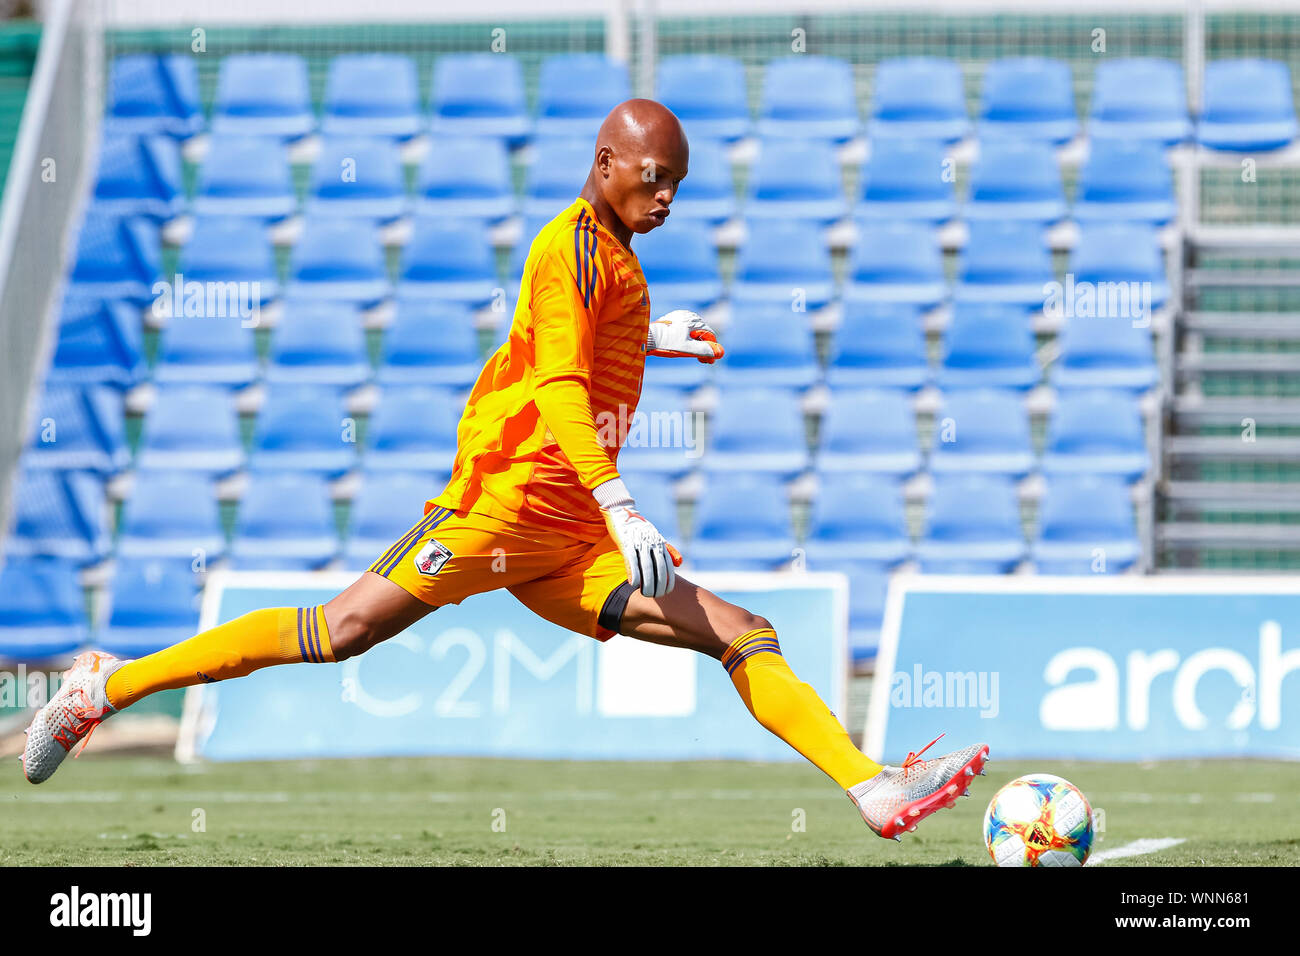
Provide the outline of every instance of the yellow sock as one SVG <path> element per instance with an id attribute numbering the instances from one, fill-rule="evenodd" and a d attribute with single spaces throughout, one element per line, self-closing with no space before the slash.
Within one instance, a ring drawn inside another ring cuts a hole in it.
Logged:
<path id="1" fill-rule="evenodd" d="M 254 611 L 163 650 L 123 665 L 109 677 L 105 689 L 109 704 L 120 710 L 153 692 L 244 676 L 260 668 L 278 664 L 308 662 L 332 662 L 334 658 L 322 606 L 309 608 L 277 608 Z"/>
<path id="2" fill-rule="evenodd" d="M 747 632 L 731 643 L 720 659 L 748 709 L 759 723 L 786 742 L 846 790 L 876 775 L 882 768 L 863 754 L 853 745 L 846 731 L 810 685 L 800 681 L 784 660 L 774 630 L 764 628 Z"/>

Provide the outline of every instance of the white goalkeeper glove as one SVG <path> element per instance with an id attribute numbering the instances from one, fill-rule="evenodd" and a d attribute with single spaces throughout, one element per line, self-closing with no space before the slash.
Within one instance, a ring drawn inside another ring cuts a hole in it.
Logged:
<path id="1" fill-rule="evenodd" d="M 611 536 L 622 552 L 630 585 L 647 597 L 658 598 L 670 593 L 675 583 L 675 567 L 681 564 L 681 555 L 672 545 L 668 544 L 653 524 L 636 511 L 635 504 L 622 480 L 615 478 L 598 485 L 593 491 Z"/>
<path id="2" fill-rule="evenodd" d="M 724 350 L 717 342 L 715 331 L 697 314 L 687 310 L 675 310 L 650 323 L 647 341 L 647 354 L 671 357 L 696 357 L 701 363 L 711 364 L 724 356 Z"/>

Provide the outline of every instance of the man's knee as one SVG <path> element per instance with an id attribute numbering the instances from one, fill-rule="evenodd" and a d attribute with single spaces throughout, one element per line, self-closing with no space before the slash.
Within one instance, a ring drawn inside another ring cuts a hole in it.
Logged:
<path id="1" fill-rule="evenodd" d="M 341 595 L 325 605 L 325 613 L 331 647 L 336 661 L 342 661 L 361 654 L 398 633 L 385 622 L 378 620 L 363 607 L 359 607 L 353 602 L 341 600 Z"/>
<path id="2" fill-rule="evenodd" d="M 774 629 L 772 624 L 766 618 L 739 607 L 735 607 L 725 623 L 722 635 L 728 643 L 732 642 L 743 635 L 756 630 L 765 629 Z"/>

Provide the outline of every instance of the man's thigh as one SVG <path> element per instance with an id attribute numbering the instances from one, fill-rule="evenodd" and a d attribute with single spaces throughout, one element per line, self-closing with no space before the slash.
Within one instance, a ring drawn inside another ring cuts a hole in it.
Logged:
<path id="1" fill-rule="evenodd" d="M 545 575 L 512 585 L 508 589 L 522 603 L 540 617 L 573 631 L 603 642 L 618 633 L 623 611 L 631 593 L 622 552 L 607 537 L 592 545 L 587 545 L 581 554 Z"/>

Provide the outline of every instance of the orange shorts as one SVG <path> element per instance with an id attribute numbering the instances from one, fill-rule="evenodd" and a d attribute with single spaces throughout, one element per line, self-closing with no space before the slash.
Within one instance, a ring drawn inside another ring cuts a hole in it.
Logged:
<path id="1" fill-rule="evenodd" d="M 505 588 L 534 613 L 565 628 L 604 641 L 615 635 L 631 590 L 621 552 L 608 535 L 594 543 L 580 541 L 562 533 L 510 524 L 489 516 L 434 507 L 368 569 L 391 580 L 418 599 L 434 607 L 459 603 L 471 595 Z"/>

